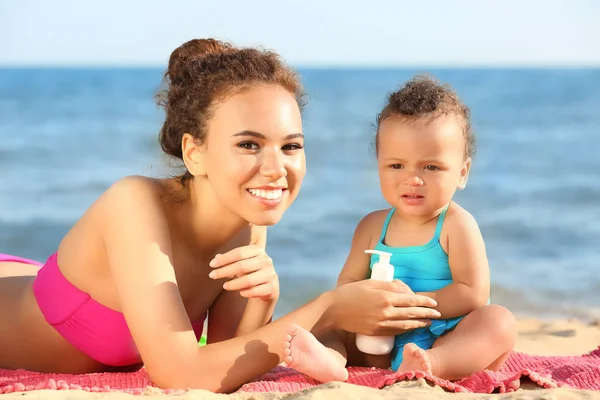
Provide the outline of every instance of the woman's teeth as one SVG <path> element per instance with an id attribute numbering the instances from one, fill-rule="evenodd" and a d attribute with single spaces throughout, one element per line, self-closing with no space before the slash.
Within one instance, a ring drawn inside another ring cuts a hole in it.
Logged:
<path id="1" fill-rule="evenodd" d="M 278 199 L 282 197 L 283 191 L 282 189 L 271 190 L 253 189 L 248 189 L 248 190 L 252 195 L 266 199 L 270 200 L 274 200 Z"/>

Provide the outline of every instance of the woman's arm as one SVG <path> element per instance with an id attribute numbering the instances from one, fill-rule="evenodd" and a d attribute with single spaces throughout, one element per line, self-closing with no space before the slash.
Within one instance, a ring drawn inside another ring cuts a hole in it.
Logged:
<path id="1" fill-rule="evenodd" d="M 243 297 L 237 292 L 230 292 L 224 291 L 219 296 L 209 310 L 209 315 L 207 339 L 207 343 L 216 343 L 252 332 L 270 322 L 273 312 L 275 302 L 265 302 L 259 299 L 248 299 Z"/>
<path id="2" fill-rule="evenodd" d="M 269 258 L 265 267 L 273 273 L 269 280 L 269 284 L 272 286 L 270 295 L 263 297 L 253 297 L 248 299 L 245 310 L 236 330 L 236 337 L 248 333 L 249 333 L 270 322 L 274 312 L 280 294 L 279 287 L 279 280 L 271 259 Z M 258 246 L 266 252 L 267 234 L 267 227 L 252 226 L 252 245 Z"/>
<path id="3" fill-rule="evenodd" d="M 445 224 L 448 240 L 448 256 L 453 282 L 440 290 L 434 292 L 418 293 L 433 298 L 438 302 L 437 310 L 441 312 L 443 318 L 451 318 L 465 315 L 477 308 L 484 306 L 488 301 L 490 293 L 490 284 L 489 267 L 484 242 L 476 220 L 465 210 L 456 206 L 450 209 Z"/>
<path id="4" fill-rule="evenodd" d="M 209 341 L 214 342 L 249 333 L 265 325 L 271 320 L 279 295 L 279 281 L 272 260 L 266 253 L 266 227 L 251 226 L 250 245 L 238 247 L 222 255 L 215 257 L 216 263 L 211 263 L 214 269 L 210 275 L 213 279 L 235 278 L 225 283 L 226 291 L 221 294 L 211 309 L 211 316 L 209 320 Z M 211 321 L 215 329 L 210 328 Z"/>
<path id="5" fill-rule="evenodd" d="M 133 338 L 151 379 L 160 387 L 178 387 L 183 383 L 193 383 L 191 372 L 202 368 L 199 362 L 199 352 L 197 342 L 180 295 L 173 267 L 170 231 L 160 197 L 150 182 L 143 178 L 128 177 L 114 184 L 105 195 L 107 213 L 104 240 L 110 268 L 119 296 L 121 308 Z"/>

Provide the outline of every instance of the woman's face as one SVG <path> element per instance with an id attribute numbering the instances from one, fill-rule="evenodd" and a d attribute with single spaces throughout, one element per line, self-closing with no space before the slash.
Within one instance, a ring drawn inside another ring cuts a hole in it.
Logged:
<path id="1" fill-rule="evenodd" d="M 251 87 L 227 98 L 217 104 L 208 125 L 207 139 L 204 145 L 203 166 L 205 176 L 212 187 L 217 198 L 226 208 L 252 224 L 263 226 L 273 225 L 279 221 L 285 211 L 297 197 L 306 171 L 303 134 L 300 110 L 294 95 L 279 85 L 262 85 Z"/>

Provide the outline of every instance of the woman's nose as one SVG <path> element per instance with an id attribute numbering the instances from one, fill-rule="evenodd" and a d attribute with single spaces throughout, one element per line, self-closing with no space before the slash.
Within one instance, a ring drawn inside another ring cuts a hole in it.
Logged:
<path id="1" fill-rule="evenodd" d="M 276 150 L 265 150 L 263 153 L 262 162 L 260 170 L 261 175 L 275 178 L 279 178 L 287 175 L 287 171 L 285 167 L 283 156 L 280 151 Z"/>

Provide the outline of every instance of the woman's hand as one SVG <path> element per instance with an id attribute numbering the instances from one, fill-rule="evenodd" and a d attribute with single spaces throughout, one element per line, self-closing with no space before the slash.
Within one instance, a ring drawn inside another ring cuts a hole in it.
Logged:
<path id="1" fill-rule="evenodd" d="M 277 300 L 279 296 L 279 283 L 278 276 L 273 265 L 273 261 L 266 253 L 264 248 L 256 245 L 249 245 L 236 248 L 224 254 L 217 254 L 209 264 L 213 269 L 208 276 L 213 279 L 231 279 L 224 283 L 223 288 L 229 291 L 239 291 L 240 295 L 247 298 L 258 298 L 265 301 Z"/>
<path id="2" fill-rule="evenodd" d="M 385 282 L 374 280 L 363 280 L 337 287 L 333 292 L 333 302 L 329 310 L 325 313 L 324 318 L 330 318 L 336 328 L 355 333 L 373 336 L 379 336 L 396 335 L 412 329 L 429 326 L 432 319 L 439 318 L 441 314 L 433 308 L 437 305 L 435 301 L 428 297 L 416 294 L 405 284 L 398 280 L 391 282 Z"/>

